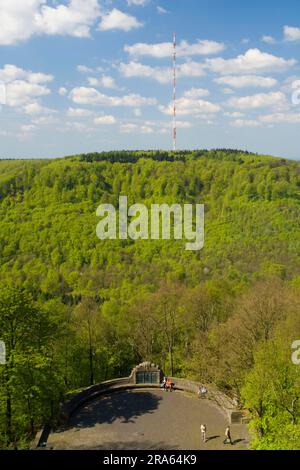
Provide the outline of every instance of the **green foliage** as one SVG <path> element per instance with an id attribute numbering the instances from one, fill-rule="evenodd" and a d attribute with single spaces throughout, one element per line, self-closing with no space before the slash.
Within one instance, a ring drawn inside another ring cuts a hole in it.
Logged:
<path id="1" fill-rule="evenodd" d="M 250 409 L 253 416 L 254 444 L 256 448 L 280 447 L 276 432 L 277 426 L 283 426 L 287 436 L 284 448 L 298 446 L 298 411 L 295 407 L 295 422 L 291 423 L 289 405 L 272 392 L 280 377 L 287 399 L 292 400 L 292 390 L 298 383 L 289 361 L 288 350 L 292 336 L 279 340 L 277 329 L 297 310 L 294 292 L 299 289 L 300 269 L 300 163 L 234 150 L 201 150 L 175 152 L 149 151 L 93 153 L 52 160 L 0 161 L 0 337 L 8 344 L 8 363 L 0 368 L 0 425 L 1 445 L 25 445 L 45 419 L 55 420 L 59 403 L 68 392 L 104 380 L 127 375 L 137 362 L 147 360 L 158 362 L 167 373 L 215 382 L 229 394 L 233 394 Z M 96 236 L 96 209 L 100 203 L 118 204 L 119 195 L 127 195 L 129 204 L 142 203 L 149 207 L 153 203 L 205 203 L 205 247 L 199 252 L 185 252 L 184 241 L 109 240 L 101 242 Z M 256 413 L 262 396 L 264 401 L 263 417 Z M 265 376 L 273 386 L 265 388 Z M 275 359 L 277 349 L 283 352 Z"/>

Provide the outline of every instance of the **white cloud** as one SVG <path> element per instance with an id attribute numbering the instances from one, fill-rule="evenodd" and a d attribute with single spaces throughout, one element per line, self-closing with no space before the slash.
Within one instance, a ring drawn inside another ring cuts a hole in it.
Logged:
<path id="1" fill-rule="evenodd" d="M 29 103 L 23 106 L 23 110 L 26 114 L 30 115 L 45 114 L 50 114 L 55 112 L 55 111 L 49 108 L 42 106 L 40 103 L 36 102 L 31 102 L 33 103 Z"/>
<path id="2" fill-rule="evenodd" d="M 215 82 L 222 85 L 227 85 L 236 88 L 252 87 L 269 88 L 273 87 L 277 84 L 277 80 L 273 78 L 269 77 L 265 77 L 256 75 L 243 75 L 241 76 L 227 76 L 221 77 L 214 79 L 214 83 Z"/>
<path id="3" fill-rule="evenodd" d="M 50 94 L 50 90 L 46 87 L 42 85 L 35 84 L 27 82 L 23 80 L 16 80 L 6 85 L 6 104 L 13 107 L 16 107 L 24 105 L 30 102 L 34 98 Z"/>
<path id="4" fill-rule="evenodd" d="M 21 2 L 17 0 L 0 0 L 1 21 L 0 36 L 0 45 L 8 45 L 13 44 L 21 40 L 25 40 L 29 38 L 37 31 L 37 27 L 35 17 L 38 13 L 43 3 L 43 0 L 22 0 Z"/>
<path id="5" fill-rule="evenodd" d="M 292 123 L 300 123 L 300 113 L 273 113 L 275 114 L 271 114 L 260 116 L 260 118 L 259 118 L 261 122 L 271 124 Z"/>
<path id="6" fill-rule="evenodd" d="M 140 109 L 138 108 L 137 108 L 133 110 L 133 114 L 137 117 L 141 117 L 142 115 L 142 113 Z"/>
<path id="7" fill-rule="evenodd" d="M 108 13 L 102 16 L 101 21 L 98 28 L 102 31 L 114 30 L 119 29 L 127 32 L 133 29 L 139 28 L 143 26 L 142 23 L 137 20 L 138 19 L 133 16 L 125 13 L 115 8 Z"/>
<path id="8" fill-rule="evenodd" d="M 222 89 L 222 92 L 227 95 L 234 94 L 234 92 L 231 88 L 227 87 L 226 87 Z"/>
<path id="9" fill-rule="evenodd" d="M 240 109 L 253 109 L 274 106 L 284 106 L 286 103 L 286 97 L 284 93 L 277 91 L 279 92 L 262 93 L 254 95 L 241 97 L 234 97 L 229 100 L 228 103 L 229 106 Z"/>
<path id="10" fill-rule="evenodd" d="M 73 129 L 79 132 L 84 132 L 84 133 L 93 131 L 94 130 L 90 128 L 85 124 L 81 122 L 73 121 L 71 122 L 67 122 L 66 125 L 68 128 Z"/>
<path id="11" fill-rule="evenodd" d="M 0 45 L 7 45 L 14 44 L 20 41 L 28 39 L 35 34 L 42 35 L 68 35 L 76 37 L 89 37 L 91 27 L 100 15 L 99 5 L 97 0 L 69 0 L 67 4 L 60 4 L 53 6 L 48 6 L 45 0 L 6 0 L 0 0 L 1 21 L 0 40 Z"/>
<path id="12" fill-rule="evenodd" d="M 210 93 L 209 90 L 201 88 L 192 88 L 189 90 L 185 91 L 183 96 L 187 98 L 197 98 L 209 96 Z"/>
<path id="13" fill-rule="evenodd" d="M 205 68 L 203 64 L 197 62 L 191 61 L 189 61 L 182 64 L 179 64 L 177 68 L 177 75 L 179 78 L 182 77 L 200 77 L 204 75 L 205 75 Z"/>
<path id="14" fill-rule="evenodd" d="M 83 73 L 94 73 L 94 70 L 91 68 L 84 65 L 78 65 L 76 68 L 78 72 Z"/>
<path id="15" fill-rule="evenodd" d="M 94 119 L 94 123 L 97 125 L 112 125 L 116 123 L 117 121 L 115 117 L 111 115 L 104 115 L 106 116 L 101 116 L 97 117 Z"/>
<path id="16" fill-rule="evenodd" d="M 54 77 L 50 75 L 42 73 L 35 73 L 31 71 L 27 71 L 16 66 L 11 64 L 6 64 L 0 71 L 0 80 L 5 83 L 8 83 L 18 79 L 22 79 L 27 81 L 30 83 L 35 84 L 44 83 L 52 81 Z"/>
<path id="17" fill-rule="evenodd" d="M 276 39 L 273 37 L 269 35 L 265 35 L 260 39 L 264 42 L 268 44 L 274 44 L 276 43 Z"/>
<path id="18" fill-rule="evenodd" d="M 158 102 L 156 99 L 143 97 L 137 94 L 131 94 L 119 97 L 115 96 L 109 96 L 101 93 L 94 88 L 84 87 L 77 87 L 70 91 L 69 96 L 74 103 L 81 105 L 90 105 L 115 106 L 119 106 L 138 107 L 146 105 L 154 105 Z"/>
<path id="19" fill-rule="evenodd" d="M 20 129 L 22 133 L 31 133 L 36 130 L 36 125 L 32 124 L 26 124 L 22 125 Z"/>
<path id="20" fill-rule="evenodd" d="M 283 33 L 284 31 L 284 40 L 291 42 L 298 41 L 300 41 L 300 28 L 296 27 L 284 26 Z"/>
<path id="21" fill-rule="evenodd" d="M 138 134 L 136 133 L 145 134 L 153 134 L 154 130 L 152 126 L 147 123 L 140 125 L 133 123 L 122 123 L 120 127 L 120 132 L 126 134 Z"/>
<path id="22" fill-rule="evenodd" d="M 33 72 L 29 70 L 25 70 L 14 65 L 10 64 L 6 64 L 0 71 L 0 81 L 5 83 L 6 99 L 6 105 L 13 107 L 18 107 L 22 108 L 21 110 L 27 114 L 37 114 L 45 112 L 52 112 L 52 110 L 43 107 L 37 100 L 38 97 L 50 94 L 50 89 L 45 84 L 53 80 L 53 76 L 48 74 L 37 72 Z"/>
<path id="23" fill-rule="evenodd" d="M 58 91 L 59 95 L 61 96 L 65 96 L 68 92 L 68 90 L 64 87 L 60 87 Z"/>
<path id="24" fill-rule="evenodd" d="M 291 59 L 287 60 L 281 57 L 278 57 L 271 54 L 262 52 L 258 49 L 249 49 L 244 55 L 240 55 L 233 59 L 215 58 L 206 60 L 206 65 L 211 71 L 222 74 L 236 74 L 243 73 L 241 74 L 249 73 L 253 74 L 274 71 L 283 71 L 297 63 L 296 59 Z"/>
<path id="25" fill-rule="evenodd" d="M 225 111 L 224 116 L 236 119 L 240 118 L 244 116 L 244 114 L 240 112 L 226 112 Z"/>
<path id="26" fill-rule="evenodd" d="M 130 6 L 145 6 L 148 2 L 148 0 L 127 0 L 127 4 Z"/>
<path id="27" fill-rule="evenodd" d="M 211 102 L 199 99 L 192 99 L 183 97 L 178 99 L 176 104 L 177 112 L 177 116 L 186 116 L 191 115 L 196 116 L 207 115 L 211 115 L 217 113 L 221 110 L 220 106 Z M 172 115 L 173 111 L 173 103 L 171 103 L 167 106 L 158 106 L 161 112 L 168 115 Z"/>
<path id="28" fill-rule="evenodd" d="M 260 126 L 260 123 L 258 121 L 250 119 L 248 120 L 240 119 L 238 119 L 232 122 L 231 123 L 232 126 L 240 128 L 245 127 L 256 127 Z"/>
<path id="29" fill-rule="evenodd" d="M 156 80 L 161 83 L 165 83 L 170 82 L 171 72 L 171 68 L 163 67 L 152 67 L 148 65 L 144 65 L 138 62 L 132 61 L 128 63 L 121 63 L 119 69 L 122 75 L 127 78 L 138 77 L 151 78 Z"/>
<path id="30" fill-rule="evenodd" d="M 131 123 L 121 124 L 120 129 L 121 133 L 131 133 L 135 132 L 138 128 L 139 127 L 135 124 Z"/>
<path id="31" fill-rule="evenodd" d="M 153 128 L 152 128 L 149 126 L 141 126 L 140 129 L 141 133 L 144 134 L 152 134 L 154 132 Z"/>
<path id="32" fill-rule="evenodd" d="M 36 117 L 32 119 L 32 123 L 38 126 L 44 125 L 48 125 L 59 122 L 58 121 L 57 118 L 56 118 L 52 115 L 48 115 L 46 116 L 42 116 Z"/>
<path id="33" fill-rule="evenodd" d="M 158 14 L 167 14 L 168 12 L 166 9 L 160 6 L 157 6 L 157 10 Z"/>
<path id="34" fill-rule="evenodd" d="M 139 77 L 150 78 L 155 80 L 161 83 L 169 83 L 172 79 L 172 67 L 154 67 L 147 65 L 145 65 L 135 61 L 132 61 L 128 63 L 121 63 L 119 69 L 122 75 L 128 78 L 135 77 Z M 196 77 L 203 76 L 205 73 L 203 65 L 199 63 L 195 62 L 188 62 L 178 65 L 177 70 L 177 77 Z"/>
<path id="35" fill-rule="evenodd" d="M 106 88 L 115 89 L 116 87 L 115 81 L 113 77 L 107 75 L 103 75 L 103 76 L 99 78 L 93 77 L 88 77 L 88 79 L 89 85 L 94 86 L 98 86 Z"/>
<path id="36" fill-rule="evenodd" d="M 177 128 L 182 129 L 190 128 L 192 127 L 192 123 L 188 121 L 183 121 L 177 120 L 176 125 Z M 172 127 L 172 123 L 171 124 L 170 122 L 169 127 Z"/>
<path id="37" fill-rule="evenodd" d="M 77 117 L 75 118 L 82 117 L 86 117 L 91 115 L 93 113 L 89 110 L 81 108 L 77 108 L 69 107 L 68 112 L 67 110 L 67 115 L 70 117 Z"/>
<path id="38" fill-rule="evenodd" d="M 97 0 L 70 0 L 67 5 L 61 4 L 55 7 L 50 7 L 47 5 L 43 5 L 41 9 L 41 13 L 37 15 L 36 20 L 39 30 L 45 34 L 54 35 L 65 35 L 67 34 L 76 37 L 90 37 L 90 29 L 97 17 L 101 14 Z"/>
<path id="39" fill-rule="evenodd" d="M 218 53 L 225 49 L 224 43 L 220 43 L 215 41 L 205 40 L 198 40 L 195 44 L 190 44 L 186 41 L 182 40 L 177 46 L 177 57 L 188 57 L 198 55 L 208 55 Z M 165 42 L 163 43 L 152 44 L 142 43 L 137 43 L 131 46 L 127 45 L 124 47 L 124 51 L 137 58 L 143 56 L 148 56 L 156 58 L 165 58 L 170 57 L 173 51 L 173 42 Z"/>

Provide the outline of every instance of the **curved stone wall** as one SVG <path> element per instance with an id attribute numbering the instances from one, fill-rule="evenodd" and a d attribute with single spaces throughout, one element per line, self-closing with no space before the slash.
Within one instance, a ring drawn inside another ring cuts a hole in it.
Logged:
<path id="1" fill-rule="evenodd" d="M 136 384 L 134 378 L 134 373 L 127 377 L 107 381 L 89 387 L 73 395 L 62 405 L 59 420 L 59 425 L 67 423 L 73 413 L 85 403 L 103 394 L 113 393 L 115 391 L 127 389 L 150 388 L 159 388 L 161 384 Z M 220 407 L 227 418 L 229 423 L 241 423 L 242 417 L 242 413 L 238 410 L 235 402 L 221 393 L 216 387 L 212 386 L 207 386 L 208 391 L 206 399 L 212 400 Z M 173 377 L 171 379 L 174 384 L 174 389 L 185 392 L 192 393 L 197 395 L 201 383 L 185 379 Z M 46 445 L 47 440 L 50 430 L 49 424 L 46 424 L 36 437 L 34 446 L 41 447 Z"/>

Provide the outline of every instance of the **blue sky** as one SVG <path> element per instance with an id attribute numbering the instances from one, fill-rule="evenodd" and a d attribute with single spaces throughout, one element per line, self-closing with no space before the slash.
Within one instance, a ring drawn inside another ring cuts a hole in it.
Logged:
<path id="1" fill-rule="evenodd" d="M 172 149 L 171 118 L 172 78 L 171 61 L 172 31 L 177 33 L 177 102 L 178 148 L 238 148 L 296 159 L 300 157 L 300 2 L 296 0 L 251 0 L 55 0 L 0 0 L 0 117 L 0 157 L 54 157 L 84 152 L 117 149 Z"/>

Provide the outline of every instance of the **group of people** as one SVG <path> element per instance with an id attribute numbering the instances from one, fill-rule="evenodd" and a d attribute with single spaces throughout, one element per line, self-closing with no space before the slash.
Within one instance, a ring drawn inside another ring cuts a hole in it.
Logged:
<path id="1" fill-rule="evenodd" d="M 171 380 L 166 377 L 164 377 L 161 386 L 165 391 L 172 391 L 174 385 Z"/>
<path id="2" fill-rule="evenodd" d="M 224 444 L 228 444 L 233 445 L 233 442 L 231 436 L 231 431 L 229 426 L 227 426 L 225 432 L 225 438 L 223 442 Z M 203 443 L 206 443 L 207 441 L 206 435 L 207 433 L 207 429 L 206 424 L 201 424 L 200 430 L 201 428 L 201 434 Z"/>

